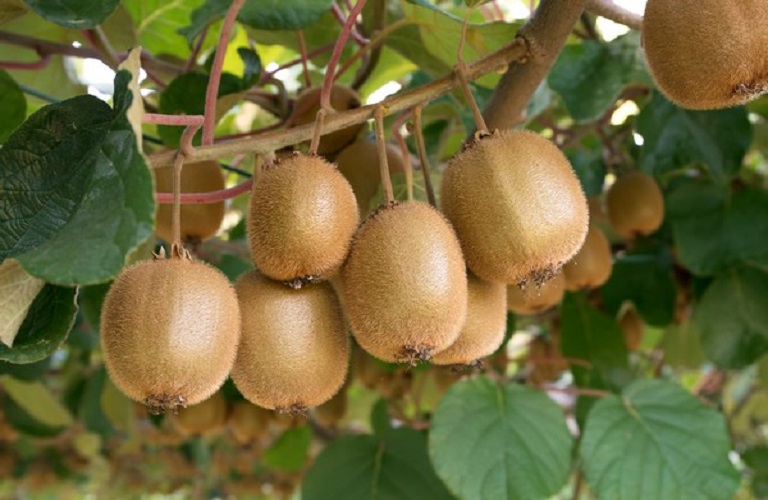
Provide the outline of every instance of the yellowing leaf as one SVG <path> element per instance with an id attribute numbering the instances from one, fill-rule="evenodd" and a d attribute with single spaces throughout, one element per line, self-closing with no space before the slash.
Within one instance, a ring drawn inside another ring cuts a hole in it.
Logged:
<path id="1" fill-rule="evenodd" d="M 144 112 L 142 96 L 141 96 L 139 83 L 141 47 L 135 47 L 130 51 L 128 56 L 118 67 L 119 71 L 123 69 L 127 70 L 132 74 L 132 78 L 128 86 L 133 96 L 131 105 L 126 115 L 134 131 L 136 138 L 139 151 L 142 151 L 142 120 Z"/>
<path id="2" fill-rule="evenodd" d="M 0 0 L 0 24 L 3 24 L 19 17 L 26 13 L 27 9 L 22 0 Z"/>
<path id="3" fill-rule="evenodd" d="M 0 266 L 0 341 L 7 346 L 11 347 L 33 301 L 43 287 L 45 282 L 28 274 L 16 260 L 7 259 Z"/>
<path id="4" fill-rule="evenodd" d="M 0 379 L 0 383 L 4 388 L 8 396 L 33 418 L 37 421 L 50 427 L 66 427 L 73 423 L 72 415 L 53 395 L 48 388 L 39 382 L 29 382 L 18 380 L 8 375 L 2 375 Z"/>

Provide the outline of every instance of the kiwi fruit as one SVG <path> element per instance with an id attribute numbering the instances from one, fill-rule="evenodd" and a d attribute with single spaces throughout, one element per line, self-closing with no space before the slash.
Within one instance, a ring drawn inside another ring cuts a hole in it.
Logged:
<path id="1" fill-rule="evenodd" d="M 591 225 L 584 243 L 577 255 L 563 267 L 563 274 L 565 278 L 565 286 L 567 290 L 572 291 L 595 288 L 604 284 L 611 275 L 613 262 L 610 244 L 601 230 L 596 225 Z"/>
<path id="2" fill-rule="evenodd" d="M 768 59 L 765 55 L 765 48 L 768 44 L 768 19 L 765 0 L 679 0 L 672 2 L 668 0 L 647 0 L 642 31 L 644 49 L 649 69 L 659 89 L 669 99 L 680 107 L 699 110 L 722 108 L 744 104 L 768 91 Z"/>
<path id="3" fill-rule="evenodd" d="M 226 276 L 216 269 L 200 261 L 192 260 L 186 255 L 178 258 L 144 261 L 128 267 L 117 277 L 106 295 L 101 314 L 101 346 L 105 364 L 112 381 L 127 396 L 148 406 L 150 411 L 158 413 L 181 406 L 193 405 L 208 399 L 225 381 L 233 365 L 240 335 L 240 314 L 236 295 Z"/>
<path id="4" fill-rule="evenodd" d="M 620 314 L 618 321 L 624 336 L 625 341 L 628 351 L 636 351 L 642 342 L 644 330 L 644 325 L 635 308 L 631 306 L 625 308 Z"/>
<path id="5" fill-rule="evenodd" d="M 370 354 L 384 361 L 413 364 L 430 359 L 435 354 L 447 348 L 457 339 L 466 317 L 467 303 L 467 278 L 460 246 L 451 227 L 439 212 L 429 205 L 421 202 L 392 202 L 379 208 L 363 223 L 355 234 L 349 256 L 342 270 L 344 301 L 352 332 L 358 344 Z"/>
<path id="6" fill-rule="evenodd" d="M 293 125 L 302 125 L 313 123 L 320 108 L 321 87 L 312 87 L 302 92 L 297 96 L 289 122 Z M 360 123 L 338 130 L 322 136 L 319 144 L 317 153 L 324 156 L 329 156 L 335 154 L 353 141 L 364 125 Z M 355 90 L 349 87 L 335 84 L 331 89 L 330 102 L 335 111 L 343 111 L 361 107 L 360 97 Z"/>
<path id="7" fill-rule="evenodd" d="M 371 201 L 378 192 L 381 184 L 381 179 L 379 165 L 378 149 L 376 141 L 357 141 L 343 149 L 335 159 L 339 170 L 347 179 L 350 183 L 356 196 L 360 213 L 365 215 L 369 212 Z M 402 156 L 400 148 L 393 144 L 386 144 L 387 163 L 390 173 L 405 172 L 405 161 Z"/>
<path id="8" fill-rule="evenodd" d="M 231 375 L 234 383 L 246 399 L 259 406 L 293 414 L 300 414 L 329 400 L 343 385 L 348 371 L 349 343 L 338 300 L 330 284 L 326 282 L 314 284 L 296 290 L 270 280 L 257 271 L 252 271 L 240 276 L 235 285 L 242 313 L 242 338 Z"/>
<path id="9" fill-rule="evenodd" d="M 508 285 L 507 290 L 507 306 L 508 310 L 521 315 L 532 315 L 541 313 L 555 306 L 561 302 L 565 292 L 565 277 L 561 272 L 539 286 L 531 285 L 522 288 L 516 285 Z"/>
<path id="10" fill-rule="evenodd" d="M 343 419 L 347 411 L 347 391 L 342 389 L 328 401 L 320 405 L 314 409 L 315 419 L 320 425 L 333 428 L 338 426 L 339 422 Z"/>
<path id="11" fill-rule="evenodd" d="M 507 286 L 501 283 L 493 283 L 482 280 L 469 273 L 468 278 L 468 292 L 466 320 L 457 340 L 449 347 L 433 356 L 432 363 L 438 365 L 474 365 L 482 358 L 494 353 L 499 347 L 503 341 L 506 328 L 507 302 Z"/>
<path id="12" fill-rule="evenodd" d="M 516 130 L 501 130 L 475 140 L 450 160 L 442 178 L 442 208 L 455 229 L 461 243 L 467 265 L 473 273 L 484 280 L 524 286 L 529 283 L 541 284 L 559 272 L 561 266 L 573 257 L 581 247 L 587 234 L 589 217 L 586 198 L 579 181 L 566 157 L 552 142 L 530 131 Z"/>
<path id="13" fill-rule="evenodd" d="M 238 401 L 233 404 L 228 421 L 228 426 L 235 441 L 242 445 L 250 444 L 264 435 L 268 430 L 270 419 L 270 415 L 268 411 L 253 404 L 247 401 Z"/>
<path id="14" fill-rule="evenodd" d="M 535 385 L 539 385 L 557 380 L 562 372 L 568 369 L 568 363 L 560 353 L 559 347 L 554 341 L 541 336 L 535 336 L 529 344 L 528 351 L 529 372 L 527 378 L 529 382 Z"/>
<path id="15" fill-rule="evenodd" d="M 357 228 L 359 218 L 356 199 L 350 185 L 334 166 L 318 156 L 295 154 L 266 167 L 254 180 L 250 202 L 250 211 L 247 223 L 251 253 L 254 264 L 264 275 L 272 279 L 285 282 L 304 281 L 327 277 L 337 272 L 347 255 L 353 234 Z"/>
<path id="16" fill-rule="evenodd" d="M 414 374 L 410 367 L 400 367 L 391 371 L 382 371 L 382 376 L 377 385 L 376 389 L 379 394 L 386 399 L 391 400 L 395 400 L 400 399 L 410 392 L 413 385 Z"/>
<path id="17" fill-rule="evenodd" d="M 606 210 L 611 226 L 617 234 L 623 238 L 628 239 L 653 233 L 661 226 L 664 215 L 664 202 L 661 190 L 653 177 L 638 171 L 633 171 L 618 178 L 606 193 Z"/>
<path id="18" fill-rule="evenodd" d="M 220 392 L 216 392 L 211 397 L 200 403 L 188 407 L 181 410 L 176 414 L 171 416 L 171 420 L 178 431 L 185 436 L 196 436 L 213 433 L 223 427 L 227 419 L 227 405 L 226 401 Z"/>
<path id="19" fill-rule="evenodd" d="M 352 356 L 352 370 L 354 375 L 360 382 L 363 386 L 369 389 L 375 389 L 384 377 L 384 372 L 379 365 L 380 362 L 371 356 L 358 346 L 355 345 Z"/>
<path id="20" fill-rule="evenodd" d="M 181 205 L 180 220 L 180 233 L 183 244 L 195 244 L 206 240 L 216 235 L 223 221 L 225 213 L 225 203 L 222 201 L 208 204 L 189 204 Z M 216 161 L 203 161 L 195 163 L 185 164 L 182 172 L 180 188 L 182 193 L 195 193 L 215 191 L 225 189 L 225 178 L 220 166 Z M 157 236 L 169 242 L 173 240 L 172 225 L 172 204 L 158 204 L 156 214 L 156 222 L 155 229 Z M 171 193 L 173 189 L 173 166 L 154 168 L 155 182 L 157 192 Z"/>

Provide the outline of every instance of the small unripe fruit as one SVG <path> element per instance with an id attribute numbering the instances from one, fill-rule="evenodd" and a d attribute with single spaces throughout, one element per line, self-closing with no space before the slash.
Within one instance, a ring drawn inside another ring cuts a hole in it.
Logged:
<path id="1" fill-rule="evenodd" d="M 239 339 L 240 317 L 236 294 L 225 275 L 207 264 L 187 258 L 173 258 L 141 262 L 127 268 L 117 277 L 105 298 L 101 318 L 101 345 L 106 367 L 113 382 L 126 395 L 149 406 L 150 410 L 159 412 L 179 406 L 194 405 L 207 399 L 223 384 L 233 365 Z"/>
<path id="2" fill-rule="evenodd" d="M 562 268 L 567 290 L 571 291 L 596 288 L 604 284 L 611 275 L 613 262 L 610 244 L 601 230 L 596 226 L 591 226 L 583 246 L 572 260 Z"/>
<path id="3" fill-rule="evenodd" d="M 246 399 L 261 407 L 291 413 L 301 413 L 330 399 L 341 387 L 347 375 L 349 350 L 349 342 L 337 297 L 329 283 L 314 284 L 295 290 L 268 279 L 255 270 L 240 276 L 235 285 L 242 313 L 242 337 L 235 364 L 231 374 L 234 383 Z"/>
<path id="4" fill-rule="evenodd" d="M 227 419 L 227 406 L 226 401 L 220 392 L 216 392 L 213 396 L 198 404 L 182 409 L 176 415 L 172 415 L 171 420 L 178 431 L 185 436 L 197 436 L 211 433 L 223 427 Z"/>
<path id="5" fill-rule="evenodd" d="M 565 278 L 561 272 L 540 286 L 532 285 L 522 288 L 516 285 L 508 285 L 507 290 L 507 304 L 508 310 L 521 315 L 531 315 L 543 312 L 555 306 L 561 302 L 565 292 Z"/>
<path id="6" fill-rule="evenodd" d="M 765 54 L 765 48 L 768 44 L 768 19 L 765 0 L 647 0 L 643 22 L 643 45 L 650 71 L 660 90 L 674 103 L 687 109 L 710 109 L 730 107 L 749 102 L 768 91 L 768 58 Z"/>
<path id="7" fill-rule="evenodd" d="M 644 330 L 644 325 L 637 312 L 634 307 L 627 307 L 620 315 L 619 320 L 619 324 L 624 335 L 625 342 L 628 350 L 631 351 L 636 351 L 642 342 Z"/>
<path id="8" fill-rule="evenodd" d="M 234 438 L 239 444 L 244 445 L 249 444 L 263 436 L 267 432 L 270 420 L 270 413 L 266 410 L 255 405 L 247 401 L 238 401 L 232 405 L 232 409 L 228 421 L 228 426 Z"/>
<path id="9" fill-rule="evenodd" d="M 206 240 L 216 235 L 223 221 L 225 213 L 225 203 L 222 201 L 208 204 L 183 204 L 180 208 L 180 235 L 183 243 L 198 243 Z M 204 161 L 196 163 L 185 164 L 182 172 L 180 188 L 182 193 L 196 193 L 216 191 L 225 189 L 225 178 L 220 166 L 216 161 Z M 158 204 L 156 216 L 156 232 L 157 236 L 169 242 L 173 240 L 172 227 L 172 204 Z M 154 168 L 156 188 L 157 192 L 173 193 L 173 166 Z"/>
<path id="10" fill-rule="evenodd" d="M 432 359 L 432 363 L 439 365 L 470 365 L 495 352 L 503 341 L 506 328 L 507 304 L 507 286 L 501 283 L 486 282 L 469 273 L 468 283 L 467 318 L 458 338 L 449 348 L 436 354 Z"/>
<path id="11" fill-rule="evenodd" d="M 579 181 L 563 153 L 550 141 L 530 131 L 503 130 L 469 145 L 450 160 L 442 178 L 442 209 L 455 229 L 470 271 L 482 279 L 510 284 L 542 283 L 559 272 L 562 265 L 572 258 L 582 245 L 586 235 L 589 217 L 586 198 Z"/>
<path id="12" fill-rule="evenodd" d="M 353 335 L 361 347 L 374 356 L 384 361 L 413 363 L 426 360 L 451 345 L 457 338 L 466 316 L 467 300 L 467 281 L 464 261 L 455 234 L 445 219 L 432 206 L 419 202 L 387 204 L 372 214 L 355 234 L 351 250 L 342 272 L 344 300 Z"/>
<path id="13" fill-rule="evenodd" d="M 664 200 L 660 189 L 653 177 L 638 171 L 633 171 L 617 179 L 606 193 L 606 211 L 611 225 L 617 234 L 627 239 L 650 234 L 657 230 L 661 225 L 664 217 Z"/>
<path id="14" fill-rule="evenodd" d="M 328 277 L 337 271 L 345 259 L 359 219 L 355 196 L 350 185 L 334 166 L 320 157 L 296 154 L 267 167 L 254 180 L 250 204 L 250 215 L 247 222 L 251 253 L 255 265 L 265 276 L 278 281 L 289 281 Z"/>
<path id="15" fill-rule="evenodd" d="M 313 123 L 320 108 L 321 87 L 314 87 L 306 90 L 297 96 L 290 122 L 295 125 L 302 125 Z M 360 123 L 322 136 L 317 153 L 326 156 L 336 153 L 353 141 L 364 124 Z M 345 111 L 350 109 L 359 108 L 361 104 L 359 94 L 349 87 L 338 85 L 334 85 L 331 91 L 330 102 L 335 111 Z"/>

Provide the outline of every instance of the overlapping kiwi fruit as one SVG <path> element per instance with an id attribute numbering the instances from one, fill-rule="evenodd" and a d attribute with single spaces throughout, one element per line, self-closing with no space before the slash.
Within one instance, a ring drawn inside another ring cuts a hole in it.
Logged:
<path id="1" fill-rule="evenodd" d="M 349 351 L 349 342 L 338 300 L 331 286 L 326 282 L 294 289 L 268 279 L 257 271 L 251 271 L 241 276 L 235 284 L 242 314 L 242 337 L 231 376 L 234 383 L 246 399 L 266 409 L 276 409 L 282 412 L 300 414 L 330 399 L 341 387 L 347 375 Z"/>
<path id="2" fill-rule="evenodd" d="M 206 240 L 214 236 L 218 231 L 222 223 L 225 213 L 225 203 L 223 201 L 209 204 L 185 204 L 181 206 L 181 218 L 180 233 L 183 244 L 195 244 Z M 181 183 L 181 193 L 197 193 L 221 190 L 225 188 L 225 178 L 220 166 L 216 161 L 204 161 L 195 163 L 186 164 L 182 170 Z M 172 204 L 158 204 L 156 215 L 156 232 L 157 236 L 169 242 L 173 240 L 172 229 Z M 169 193 L 173 191 L 173 166 L 154 168 L 156 188 L 157 192 L 164 192 Z"/>
<path id="3" fill-rule="evenodd" d="M 531 285 L 522 288 L 516 285 L 508 285 L 507 290 L 507 306 L 508 310 L 521 315 L 531 315 L 541 313 L 552 308 L 561 302 L 565 293 L 565 278 L 563 274 L 559 273 L 544 283 L 539 286 Z"/>
<path id="4" fill-rule="evenodd" d="M 347 255 L 352 237 L 357 227 L 359 218 L 356 199 L 349 183 L 334 166 L 320 157 L 312 155 L 295 154 L 266 167 L 254 180 L 251 196 L 248 223 L 248 234 L 252 258 L 257 268 L 266 276 L 272 279 L 286 282 L 307 281 L 332 275 L 339 269 Z"/>
<path id="5" fill-rule="evenodd" d="M 482 279 L 523 286 L 530 283 L 541 284 L 557 274 L 562 266 L 581 248 L 587 233 L 589 217 L 586 198 L 579 181 L 563 153 L 550 141 L 530 131 L 502 130 L 476 140 L 450 160 L 442 178 L 442 208 L 458 234 L 469 270 Z"/>
<path id="6" fill-rule="evenodd" d="M 711 109 L 728 107 L 746 103 L 768 91 L 768 58 L 764 52 L 768 42 L 768 19 L 765 0 L 647 0 L 643 22 L 643 45 L 650 71 L 660 90 L 674 103 L 687 109 Z"/>
<path id="7" fill-rule="evenodd" d="M 618 178 L 612 186 L 607 190 L 605 202 L 607 215 L 612 227 L 618 235 L 627 239 L 650 234 L 657 230 L 662 225 L 664 214 L 664 202 L 662 192 L 653 177 L 638 171 L 632 171 Z"/>
<path id="8" fill-rule="evenodd" d="M 221 392 L 216 392 L 211 397 L 200 403 L 188 407 L 181 410 L 176 414 L 171 416 L 171 421 L 179 432 L 186 436 L 195 436 L 208 434 L 216 431 L 223 427 L 227 420 L 227 403 Z"/>
<path id="9" fill-rule="evenodd" d="M 507 298 L 507 286 L 501 283 L 493 283 L 482 280 L 469 273 L 468 282 L 467 317 L 457 340 L 449 347 L 433 356 L 432 363 L 439 365 L 473 365 L 481 359 L 495 352 L 503 341 L 506 328 Z"/>
<path id="10" fill-rule="evenodd" d="M 394 202 L 382 206 L 367 219 L 356 232 L 348 258 L 342 270 L 344 301 L 352 332 L 359 345 L 372 355 L 384 361 L 414 363 L 427 360 L 448 347 L 457 339 L 466 316 L 467 304 L 467 281 L 464 261 L 459 244 L 451 227 L 439 212 L 427 204 L 420 202 Z"/>
<path id="11" fill-rule="evenodd" d="M 304 91 L 297 96 L 289 123 L 296 125 L 302 125 L 313 123 L 320 108 L 321 87 L 313 87 Z M 322 136 L 316 153 L 325 156 L 333 155 L 352 142 L 365 124 L 361 123 Z M 333 85 L 330 96 L 330 103 L 335 111 L 344 111 L 356 108 L 361 106 L 360 96 L 350 87 L 339 85 Z"/>
<path id="12" fill-rule="evenodd" d="M 203 262 L 193 260 L 185 254 L 168 259 L 160 258 L 150 261 L 144 261 L 126 268 L 115 280 L 105 298 L 101 318 L 101 346 L 106 367 L 114 384 L 130 398 L 145 404 L 155 413 L 199 403 L 207 399 L 223 384 L 233 365 L 240 333 L 240 314 L 236 295 L 225 275 Z"/>
<path id="13" fill-rule="evenodd" d="M 613 262 L 610 244 L 602 231 L 595 225 L 591 225 L 584 243 L 579 251 L 563 268 L 566 289 L 570 291 L 595 288 L 604 284 L 611 275 Z"/>
<path id="14" fill-rule="evenodd" d="M 233 404 L 230 413 L 229 418 L 227 423 L 232 435 L 237 442 L 243 445 L 252 443 L 263 436 L 268 430 L 270 419 L 270 412 L 247 401 L 238 401 Z"/>

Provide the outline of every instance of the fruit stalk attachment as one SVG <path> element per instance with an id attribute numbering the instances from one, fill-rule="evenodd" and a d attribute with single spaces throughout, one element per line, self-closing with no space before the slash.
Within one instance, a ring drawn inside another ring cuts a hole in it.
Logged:
<path id="1" fill-rule="evenodd" d="M 411 111 L 407 110 L 400 115 L 395 121 L 392 126 L 392 134 L 396 141 L 400 150 L 404 165 L 406 178 L 407 200 L 412 202 L 414 198 L 413 191 L 413 167 L 407 145 L 400 131 L 400 129 L 411 113 Z"/>
<path id="2" fill-rule="evenodd" d="M 320 144 L 320 140 L 322 135 L 322 131 L 325 119 L 327 113 L 326 109 L 321 107 L 318 111 L 316 115 L 313 134 L 310 145 L 309 152 L 310 155 L 317 155 L 318 149 Z"/>
<path id="3" fill-rule="evenodd" d="M 414 136 L 418 151 L 423 177 L 424 175 L 425 188 L 427 195 L 428 201 L 431 206 L 436 207 L 436 201 L 433 187 L 431 179 L 429 159 L 427 154 L 425 142 L 422 131 L 422 115 L 423 105 L 419 104 L 413 108 L 412 117 L 413 115 L 413 122 L 409 124 L 409 128 Z"/>
<path id="4" fill-rule="evenodd" d="M 174 161 L 173 170 L 173 195 L 172 218 L 172 235 L 171 258 L 180 258 L 183 253 L 181 242 L 181 175 L 184 162 L 188 154 L 193 154 L 194 150 L 192 143 L 195 134 L 200 127 L 199 123 L 186 127 L 180 140 L 180 148 Z"/>
<path id="5" fill-rule="evenodd" d="M 345 44 L 367 0 L 358 0 L 355 6 L 352 8 L 335 44 L 334 48 L 325 73 L 325 77 L 322 89 L 320 102 L 321 108 L 327 110 L 332 109 L 330 101 L 331 99 L 331 91 L 333 87 L 336 68 Z"/>
<path id="6" fill-rule="evenodd" d="M 468 71 L 466 63 L 462 61 L 457 64 L 454 69 L 454 72 L 458 80 L 463 92 L 472 112 L 474 120 L 476 124 L 477 130 L 476 134 L 483 136 L 490 134 L 489 129 L 473 95 L 468 82 L 467 73 Z"/>
<path id="7" fill-rule="evenodd" d="M 385 140 L 383 119 L 385 114 L 385 110 L 383 106 L 378 106 L 374 112 L 376 140 L 378 149 L 379 161 L 381 180 L 384 191 L 386 203 L 392 203 L 394 200 L 394 193 L 389 173 L 389 169 L 386 151 L 386 144 Z"/>

